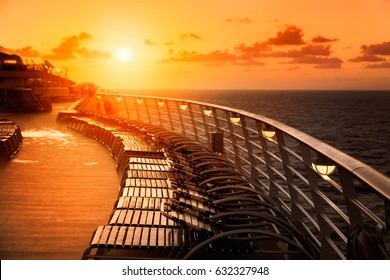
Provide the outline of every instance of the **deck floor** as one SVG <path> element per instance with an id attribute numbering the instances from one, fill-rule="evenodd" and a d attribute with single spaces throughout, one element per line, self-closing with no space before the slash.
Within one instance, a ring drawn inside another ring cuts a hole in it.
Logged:
<path id="1" fill-rule="evenodd" d="M 121 174 L 117 173 L 115 166 L 115 160 L 111 158 L 109 151 L 102 145 L 96 141 L 80 134 L 55 121 L 58 112 L 71 104 L 54 104 L 52 113 L 38 114 L 0 114 L 0 118 L 6 118 L 15 121 L 21 128 L 24 141 L 21 149 L 12 160 L 0 162 L 0 259 L 4 260 L 15 259 L 27 259 L 48 260 L 55 259 L 74 260 L 81 259 L 84 250 L 90 241 L 92 233 L 99 225 L 106 224 L 118 194 L 118 190 Z"/>

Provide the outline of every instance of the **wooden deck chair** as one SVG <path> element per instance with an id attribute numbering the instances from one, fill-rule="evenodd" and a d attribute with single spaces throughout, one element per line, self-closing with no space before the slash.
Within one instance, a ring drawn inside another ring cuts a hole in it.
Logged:
<path id="1" fill-rule="evenodd" d="M 258 253 L 260 256 L 272 254 L 280 256 L 285 254 L 300 256 L 297 258 L 309 259 L 313 258 L 309 253 L 293 235 L 297 232 L 289 229 L 289 225 L 279 220 L 272 216 L 258 213 L 253 211 L 245 211 L 225 212 L 214 215 L 208 218 L 201 215 L 193 208 L 185 208 L 170 202 L 166 202 L 162 204 L 161 211 L 164 216 L 186 227 L 191 228 L 203 234 L 198 235 L 207 237 L 199 248 L 203 248 L 208 245 L 206 252 L 212 250 L 212 253 L 222 256 L 225 252 L 230 250 L 236 254 L 242 256 L 249 253 L 251 259 Z M 284 249 L 287 245 L 294 249 Z M 274 231 L 275 222 L 278 230 Z M 248 217 L 252 217 L 249 222 Z M 220 238 L 214 238 L 218 235 Z M 222 238 L 229 236 L 231 238 Z M 239 216 L 244 218 L 238 219 Z M 282 247 L 280 243 L 284 243 Z"/>
<path id="2" fill-rule="evenodd" d="M 177 228 L 138 227 L 128 226 L 107 225 L 98 227 L 92 236 L 90 244 L 84 252 L 82 259 L 180 259 L 188 252 L 190 248 L 194 247 L 199 241 L 197 233 L 189 229 Z"/>

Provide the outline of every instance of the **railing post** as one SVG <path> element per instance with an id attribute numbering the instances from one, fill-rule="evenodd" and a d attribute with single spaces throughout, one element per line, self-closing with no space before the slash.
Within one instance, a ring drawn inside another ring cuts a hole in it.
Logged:
<path id="1" fill-rule="evenodd" d="M 340 180 L 340 184 L 342 188 L 343 195 L 346 205 L 348 213 L 348 215 L 350 223 L 350 228 L 352 229 L 357 225 L 363 225 L 363 223 L 362 216 L 360 211 L 352 201 L 357 199 L 356 195 L 356 191 L 351 177 L 342 167 L 338 167 L 338 169 Z"/>
<path id="2" fill-rule="evenodd" d="M 258 133 L 261 146 L 264 159 L 266 166 L 268 176 L 269 186 L 269 196 L 277 201 L 279 200 L 279 192 L 277 187 L 275 184 L 275 175 L 273 170 L 272 169 L 272 162 L 271 157 L 269 154 L 269 150 L 267 140 L 265 137 L 262 137 L 262 126 L 261 122 L 256 122 L 257 127 L 257 131 Z"/>
<path id="3" fill-rule="evenodd" d="M 166 108 L 169 121 L 170 129 L 173 131 L 175 131 L 172 118 L 171 112 L 169 104 L 169 101 L 166 101 Z M 173 103 L 176 104 L 176 102 Z"/>
<path id="4" fill-rule="evenodd" d="M 148 100 L 150 99 L 144 99 L 144 104 L 146 113 L 148 117 L 148 120 L 149 124 L 152 124 L 151 117 L 149 112 L 149 108 L 148 105 L 149 101 Z"/>
<path id="5" fill-rule="evenodd" d="M 195 140 L 199 142 L 199 138 L 198 131 L 195 121 L 193 111 L 192 105 L 190 102 L 188 105 L 188 108 L 191 120 L 192 126 L 193 127 Z"/>
<path id="6" fill-rule="evenodd" d="M 227 123 L 228 123 L 228 127 L 232 143 L 235 157 L 235 164 L 240 167 L 241 167 L 240 151 L 239 150 L 237 146 L 237 142 L 234 130 L 234 125 L 230 120 L 230 113 L 227 111 L 225 111 L 225 115 Z M 241 116 L 240 117 L 241 119 Z"/>
<path id="7" fill-rule="evenodd" d="M 250 136 L 248 130 L 247 122 L 245 117 L 242 117 L 241 119 L 243 135 L 244 135 L 246 146 L 247 152 L 248 150 L 248 155 L 251 166 L 251 173 L 250 171 L 251 177 L 255 180 L 257 180 L 259 175 L 257 170 L 255 167 L 256 163 L 255 159 L 253 155 L 253 148 L 251 143 L 250 142 Z"/>
<path id="8" fill-rule="evenodd" d="M 206 134 L 207 144 L 209 147 L 211 144 L 211 138 L 209 128 L 208 122 L 208 118 L 209 116 L 206 117 L 206 116 L 204 112 L 205 108 L 206 107 L 202 106 L 201 111 L 202 109 L 201 116 L 205 131 Z"/>
<path id="9" fill-rule="evenodd" d="M 331 234 L 329 226 L 326 221 L 325 217 L 324 206 L 323 202 L 319 194 L 318 185 L 318 181 L 316 172 L 311 168 L 312 159 L 309 147 L 301 143 L 299 143 L 304 163 L 309 186 L 312 196 L 312 200 L 314 204 L 314 209 L 316 214 L 317 220 L 320 230 L 321 239 L 320 240 L 321 244 L 320 259 L 336 259 L 336 254 L 331 243 L 332 241 Z"/>
<path id="10" fill-rule="evenodd" d="M 135 97 L 133 97 L 133 100 L 134 106 L 137 116 L 138 121 L 140 121 L 140 114 L 139 109 L 137 103 L 138 105 L 138 103 Z"/>
<path id="11" fill-rule="evenodd" d="M 182 112 L 183 109 L 180 108 L 180 104 L 179 102 L 175 102 L 178 114 L 179 120 L 181 125 L 182 131 L 181 133 L 185 136 L 187 136 L 186 133 L 185 126 L 183 121 Z"/>
<path id="12" fill-rule="evenodd" d="M 223 132 L 215 132 L 211 134 L 211 143 L 210 147 L 213 152 L 222 153 L 224 153 L 224 147 Z"/>
<path id="13" fill-rule="evenodd" d="M 127 116 L 127 119 L 130 119 L 129 109 L 127 105 L 126 96 L 123 96 L 123 100 Z"/>
<path id="14" fill-rule="evenodd" d="M 291 166 L 289 156 L 287 152 L 284 148 L 286 145 L 284 136 L 281 131 L 277 130 L 276 135 L 279 151 L 283 165 L 283 167 L 287 182 L 287 185 L 289 192 L 291 200 L 291 220 L 294 225 L 302 232 L 303 232 L 302 226 L 303 222 L 301 212 L 299 209 L 299 201 L 297 193 L 293 188 L 294 182 L 294 177 L 290 169 Z"/>
<path id="15" fill-rule="evenodd" d="M 157 103 L 159 102 L 158 99 L 155 99 L 155 105 L 157 113 L 160 126 L 163 126 L 161 115 L 160 109 L 160 105 Z"/>

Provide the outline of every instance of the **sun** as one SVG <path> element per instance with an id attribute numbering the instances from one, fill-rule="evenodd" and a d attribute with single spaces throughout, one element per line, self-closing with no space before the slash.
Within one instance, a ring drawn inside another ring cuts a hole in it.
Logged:
<path id="1" fill-rule="evenodd" d="M 117 54 L 116 55 L 118 60 L 123 63 L 126 63 L 132 60 L 133 58 L 133 54 L 132 50 L 129 47 L 123 46 L 117 50 Z"/>

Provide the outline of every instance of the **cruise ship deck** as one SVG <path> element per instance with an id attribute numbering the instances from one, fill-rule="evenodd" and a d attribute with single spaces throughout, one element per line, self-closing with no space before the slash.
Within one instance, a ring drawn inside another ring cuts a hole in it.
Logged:
<path id="1" fill-rule="evenodd" d="M 58 112 L 64 108 L 56 107 L 52 114 L 32 115 L 12 115 L 13 121 L 21 123 L 24 142 L 21 150 L 11 161 L 3 163 L 0 176 L 2 197 L 1 210 L 1 259 L 158 259 L 162 258 L 187 259 L 368 259 L 387 258 L 389 206 L 388 178 L 348 156 L 305 134 L 270 119 L 229 108 L 210 104 L 179 100 L 109 94 L 88 97 L 73 110 Z M 378 201 L 374 209 L 367 207 L 366 202 L 373 199 Z"/>

